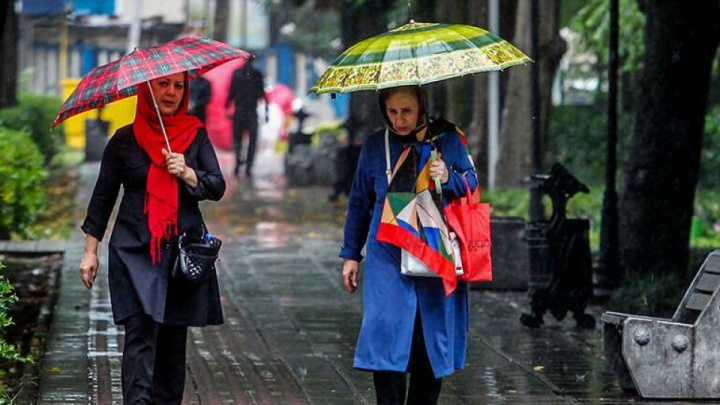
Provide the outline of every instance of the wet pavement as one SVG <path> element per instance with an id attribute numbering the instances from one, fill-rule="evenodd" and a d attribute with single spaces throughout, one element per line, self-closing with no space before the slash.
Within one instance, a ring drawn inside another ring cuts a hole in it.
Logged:
<path id="1" fill-rule="evenodd" d="M 183 404 L 315 404 L 320 405 L 375 404 L 371 374 L 351 368 L 355 342 L 361 320 L 361 293 L 348 294 L 341 287 L 339 251 L 345 202 L 328 203 L 328 187 L 285 188 L 282 173 L 282 157 L 267 153 L 260 155 L 254 180 L 229 178 L 228 193 L 221 202 L 202 204 L 209 230 L 224 241 L 218 268 L 226 323 L 217 327 L 191 328 L 189 336 L 186 393 Z M 528 310 L 526 292 L 472 289 L 470 293 L 470 329 L 466 369 L 444 379 L 440 404 L 671 404 L 684 402 L 647 400 L 623 392 L 602 353 L 599 317 L 604 308 L 593 304 L 588 310 L 599 321 L 595 330 L 578 330 L 573 320 L 557 321 L 547 314 L 543 328 L 527 329 L 518 322 L 522 312 Z M 101 272 L 92 293 L 85 290 L 76 272 L 82 252 L 82 236 L 77 228 L 72 240 L 64 244 L 65 260 L 47 355 L 43 360 L 40 388 L 40 404 L 121 404 L 120 365 L 123 331 L 112 323 L 106 276 L 106 251 L 101 252 Z M 81 167 L 76 219 L 79 225 L 99 166 L 92 162 Z M 226 173 L 231 174 L 232 156 L 226 152 L 217 152 Z"/>

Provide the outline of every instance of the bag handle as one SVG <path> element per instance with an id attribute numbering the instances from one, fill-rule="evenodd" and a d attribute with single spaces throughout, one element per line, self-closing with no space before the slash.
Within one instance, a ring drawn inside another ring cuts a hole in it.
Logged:
<path id="1" fill-rule="evenodd" d="M 476 191 L 477 195 L 476 201 L 473 197 L 473 193 L 470 188 L 468 179 L 467 179 L 466 175 L 462 175 L 465 184 L 466 194 L 465 196 L 460 198 L 460 200 L 468 204 L 480 204 L 481 196 L 480 186 L 478 182 Z"/>
<path id="2" fill-rule="evenodd" d="M 436 188 L 437 193 L 439 194 L 442 192 L 442 188 L 441 181 L 439 177 L 435 177 L 434 180 Z M 431 158 L 433 162 L 437 161 L 437 151 L 434 147 L 431 151 Z"/>
<path id="3" fill-rule="evenodd" d="M 386 168 L 386 173 L 388 185 L 389 187 L 391 180 L 391 170 L 390 166 L 391 164 L 389 148 L 389 130 L 386 128 L 384 137 L 385 141 L 385 146 Z"/>

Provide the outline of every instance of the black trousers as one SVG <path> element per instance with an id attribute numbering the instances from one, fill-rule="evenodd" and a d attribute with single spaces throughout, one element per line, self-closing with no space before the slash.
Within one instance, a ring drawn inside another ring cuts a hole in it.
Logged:
<path id="1" fill-rule="evenodd" d="M 385 371 L 377 371 L 373 373 L 374 384 L 376 392 L 377 405 L 436 405 L 441 391 L 442 379 L 435 378 L 428 356 L 422 330 L 419 311 L 415 321 L 410 358 L 407 372 Z M 409 390 L 407 387 L 407 373 L 410 374 Z M 407 403 L 405 402 L 407 394 Z"/>
<path id="2" fill-rule="evenodd" d="M 180 405 L 183 399 L 186 371 L 186 351 L 187 327 L 166 325 L 155 322 L 150 316 L 139 314 L 129 318 L 123 323 L 125 330 L 125 338 L 122 362 L 122 376 L 123 398 L 125 405 L 151 404 L 158 405 L 164 405 L 168 404 Z"/>
<path id="3" fill-rule="evenodd" d="M 259 126 L 257 117 L 251 117 L 249 118 L 244 116 L 241 118 L 235 118 L 233 122 L 233 147 L 236 157 L 236 165 L 233 174 L 238 175 L 240 165 L 245 164 L 245 172 L 248 177 L 251 175 L 258 136 L 258 132 Z M 243 145 L 243 135 L 245 131 L 248 131 L 248 141 L 247 154 L 244 161 L 242 157 Z"/>

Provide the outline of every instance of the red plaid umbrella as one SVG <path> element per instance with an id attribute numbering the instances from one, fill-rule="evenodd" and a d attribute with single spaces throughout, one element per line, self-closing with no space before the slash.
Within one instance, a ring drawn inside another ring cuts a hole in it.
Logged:
<path id="1" fill-rule="evenodd" d="M 242 57 L 248 58 L 250 54 L 221 42 L 207 38 L 185 37 L 176 40 L 136 50 L 129 54 L 109 63 L 96 67 L 83 77 L 77 87 L 62 106 L 58 115 L 52 126 L 54 128 L 68 118 L 86 111 L 98 108 L 110 103 L 136 94 L 138 84 L 164 76 L 187 71 L 192 79 L 228 61 Z"/>

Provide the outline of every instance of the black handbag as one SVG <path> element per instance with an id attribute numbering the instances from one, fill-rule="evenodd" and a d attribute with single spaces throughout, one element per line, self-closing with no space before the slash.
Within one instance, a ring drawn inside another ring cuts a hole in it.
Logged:
<path id="1" fill-rule="evenodd" d="M 204 231 L 199 233 L 187 232 L 181 233 L 178 237 L 176 247 L 176 254 L 172 262 L 171 271 L 172 277 L 177 281 L 184 284 L 195 285 L 202 284 L 208 280 L 215 271 L 215 264 L 218 259 L 222 241 L 218 238 Z"/>

